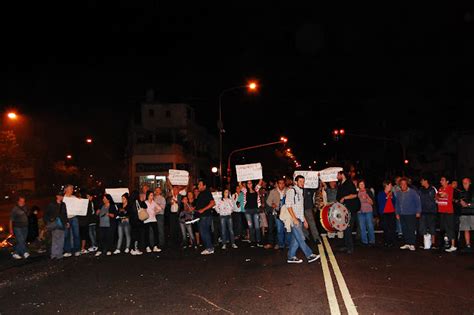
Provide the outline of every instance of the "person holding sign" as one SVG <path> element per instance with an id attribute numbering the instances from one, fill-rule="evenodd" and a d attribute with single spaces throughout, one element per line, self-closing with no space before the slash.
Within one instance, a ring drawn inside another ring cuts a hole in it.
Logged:
<path id="1" fill-rule="evenodd" d="M 295 186 L 287 191 L 285 200 L 285 204 L 292 219 L 291 228 L 291 239 L 287 262 L 291 264 L 299 264 L 304 261 L 296 257 L 296 253 L 299 247 L 303 251 L 309 264 L 318 260 L 320 256 L 313 253 L 310 247 L 306 244 L 304 235 L 303 228 L 308 229 L 308 225 L 304 215 L 304 200 L 303 191 L 305 179 L 303 176 L 299 175 L 295 179 Z"/>
<path id="2" fill-rule="evenodd" d="M 64 257 L 66 258 L 72 256 L 72 252 L 77 257 L 81 255 L 80 249 L 81 245 L 81 241 L 80 237 L 78 216 L 69 214 L 75 209 L 67 209 L 68 214 L 69 226 L 65 231 L 64 252 Z M 64 193 L 64 197 L 75 198 L 77 197 L 73 195 L 74 191 L 74 186 L 69 184 L 65 186 Z M 72 241 L 70 240 L 72 235 Z M 70 246 L 72 242 L 72 247 Z"/>
<path id="3" fill-rule="evenodd" d="M 251 247 L 264 247 L 261 243 L 260 222 L 260 217 L 258 212 L 259 204 L 258 192 L 254 189 L 254 185 L 253 181 L 248 180 L 247 183 L 247 191 L 245 197 L 246 201 L 245 208 L 245 214 L 249 230 L 250 236 Z"/>

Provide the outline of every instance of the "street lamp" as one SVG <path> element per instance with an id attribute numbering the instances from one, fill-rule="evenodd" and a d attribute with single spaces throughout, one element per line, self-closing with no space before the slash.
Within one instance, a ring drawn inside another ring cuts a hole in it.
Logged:
<path id="1" fill-rule="evenodd" d="M 218 168 L 216 167 L 212 167 L 211 171 L 214 175 L 215 174 L 218 172 Z"/>
<path id="2" fill-rule="evenodd" d="M 68 154 L 66 157 L 66 159 L 71 160 L 72 159 L 72 155 Z"/>
<path id="3" fill-rule="evenodd" d="M 264 144 L 256 145 L 239 149 L 237 149 L 233 151 L 229 154 L 227 165 L 227 178 L 228 184 L 230 184 L 231 178 L 231 161 L 232 155 L 238 152 L 246 151 L 256 149 L 258 148 L 270 146 L 278 144 L 286 144 L 289 140 L 285 137 L 281 137 L 279 141 Z M 222 178 L 222 174 L 220 174 L 221 176 Z"/>
<path id="4" fill-rule="evenodd" d="M 8 119 L 12 120 L 16 120 L 18 117 L 18 115 L 14 112 L 8 112 L 7 115 Z"/>
<path id="5" fill-rule="evenodd" d="M 92 144 L 93 141 L 92 138 L 87 138 L 86 141 L 87 144 Z"/>
<path id="6" fill-rule="evenodd" d="M 223 135 L 225 131 L 222 119 L 222 99 L 225 93 L 239 89 L 248 89 L 248 91 L 253 92 L 257 91 L 259 85 L 255 81 L 251 81 L 247 83 L 249 84 L 236 86 L 222 90 L 222 91 L 219 95 L 219 118 L 218 122 L 219 136 L 219 167 L 220 183 L 222 186 L 223 178 Z"/>

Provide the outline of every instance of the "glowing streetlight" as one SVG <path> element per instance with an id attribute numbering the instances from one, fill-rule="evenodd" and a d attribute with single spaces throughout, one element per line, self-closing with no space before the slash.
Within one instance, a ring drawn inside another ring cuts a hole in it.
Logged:
<path id="1" fill-rule="evenodd" d="M 216 167 L 212 167 L 211 171 L 214 175 L 215 174 L 218 172 L 218 168 Z"/>
<path id="2" fill-rule="evenodd" d="M 257 85 L 255 82 L 250 82 L 248 85 L 248 89 L 251 91 L 256 91 L 258 86 Z"/>
<path id="3" fill-rule="evenodd" d="M 92 144 L 93 141 L 92 138 L 87 138 L 86 141 L 87 144 Z"/>
<path id="4" fill-rule="evenodd" d="M 407 159 L 405 159 L 404 162 L 405 165 L 408 165 L 409 164 L 409 160 Z"/>
<path id="5" fill-rule="evenodd" d="M 15 112 L 9 112 L 7 115 L 7 117 L 11 120 L 15 120 L 19 117 L 18 116 Z"/>
<path id="6" fill-rule="evenodd" d="M 286 143 L 288 142 L 288 139 L 285 137 L 281 137 L 280 140 L 281 142 Z"/>
<path id="7" fill-rule="evenodd" d="M 71 160 L 72 159 L 72 155 L 69 154 L 65 157 L 69 160 Z"/>

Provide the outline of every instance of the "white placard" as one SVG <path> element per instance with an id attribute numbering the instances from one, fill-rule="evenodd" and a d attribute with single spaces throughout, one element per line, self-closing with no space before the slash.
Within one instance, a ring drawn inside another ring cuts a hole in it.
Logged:
<path id="1" fill-rule="evenodd" d="M 294 180 L 299 174 L 305 178 L 305 183 L 304 188 L 313 189 L 317 189 L 319 186 L 319 179 L 318 172 L 316 171 L 295 171 L 293 177 Z"/>
<path id="2" fill-rule="evenodd" d="M 78 198 L 74 197 L 64 197 L 62 201 L 66 204 L 67 212 L 68 217 L 77 216 L 86 216 L 87 214 L 88 207 L 89 203 L 89 200 L 87 199 Z"/>
<path id="3" fill-rule="evenodd" d="M 337 176 L 338 172 L 342 171 L 344 169 L 340 167 L 332 167 L 319 171 L 319 176 L 322 182 L 328 182 L 337 181 Z"/>
<path id="4" fill-rule="evenodd" d="M 178 170 L 170 169 L 168 178 L 173 186 L 187 186 L 189 182 L 189 172 L 184 170 Z"/>
<path id="5" fill-rule="evenodd" d="M 254 164 L 236 165 L 237 181 L 239 182 L 243 182 L 251 180 L 258 180 L 263 178 L 263 171 L 261 163 L 252 163 Z"/>
<path id="6" fill-rule="evenodd" d="M 221 200 L 222 202 L 222 192 L 220 191 L 215 191 L 217 192 L 212 192 L 212 195 L 216 204 L 217 205 Z"/>
<path id="7" fill-rule="evenodd" d="M 127 188 L 107 188 L 109 189 L 105 189 L 105 193 L 108 194 L 110 194 L 112 198 L 115 203 L 122 203 L 122 195 L 126 193 L 129 193 L 129 189 Z"/>

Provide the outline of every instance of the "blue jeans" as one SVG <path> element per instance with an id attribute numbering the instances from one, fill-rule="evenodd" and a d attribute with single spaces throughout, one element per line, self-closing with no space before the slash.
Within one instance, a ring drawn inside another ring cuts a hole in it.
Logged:
<path id="1" fill-rule="evenodd" d="M 234 244 L 235 239 L 234 235 L 232 218 L 229 214 L 228 216 L 220 216 L 221 229 L 222 243 L 225 244 L 229 243 Z"/>
<path id="2" fill-rule="evenodd" d="M 125 247 L 126 249 L 130 249 L 131 243 L 131 230 L 130 223 L 127 221 L 123 222 L 118 223 L 118 236 L 117 249 L 120 250 L 122 246 L 122 244 L 125 234 L 125 239 L 126 243 Z"/>
<path id="3" fill-rule="evenodd" d="M 97 234 L 96 232 L 97 228 L 96 224 L 92 225 L 89 225 L 89 235 L 92 247 L 97 247 Z"/>
<path id="4" fill-rule="evenodd" d="M 69 220 L 70 228 L 65 230 L 65 234 L 64 253 L 72 253 L 79 252 L 80 250 L 80 239 L 78 218 L 74 217 L 70 219 Z M 71 241 L 71 237 L 72 235 L 72 239 Z"/>
<path id="5" fill-rule="evenodd" d="M 374 213 L 370 212 L 365 213 L 359 212 L 358 215 L 359 224 L 361 235 L 361 240 L 363 244 L 367 245 L 368 243 L 373 244 L 375 243 L 375 238 L 373 222 L 373 214 Z"/>
<path id="6" fill-rule="evenodd" d="M 215 249 L 212 242 L 211 229 L 213 219 L 212 216 L 203 216 L 201 217 L 200 218 L 200 225 L 199 223 L 201 237 L 204 245 L 206 249 L 211 250 Z"/>
<path id="7" fill-rule="evenodd" d="M 250 241 L 253 243 L 258 242 L 256 243 L 261 243 L 260 224 L 260 217 L 258 213 L 252 214 L 249 213 L 245 213 L 246 218 L 250 234 Z"/>
<path id="8" fill-rule="evenodd" d="M 312 256 L 313 252 L 305 242 L 305 239 L 303 231 L 303 225 L 300 219 L 299 221 L 298 225 L 294 225 L 292 222 L 291 229 L 291 238 L 290 247 L 288 253 L 288 259 L 290 259 L 296 256 L 296 253 L 299 247 L 303 251 L 306 257 Z"/>
<path id="9" fill-rule="evenodd" d="M 281 248 L 289 247 L 291 239 L 291 232 L 287 232 L 285 228 L 284 223 L 279 218 L 275 218 L 276 224 L 278 242 L 278 246 Z"/>
<path id="10" fill-rule="evenodd" d="M 23 256 L 27 251 L 26 245 L 26 241 L 28 233 L 28 227 L 14 227 L 13 229 L 14 237 L 15 235 L 16 244 L 14 249 L 16 254 Z"/>

